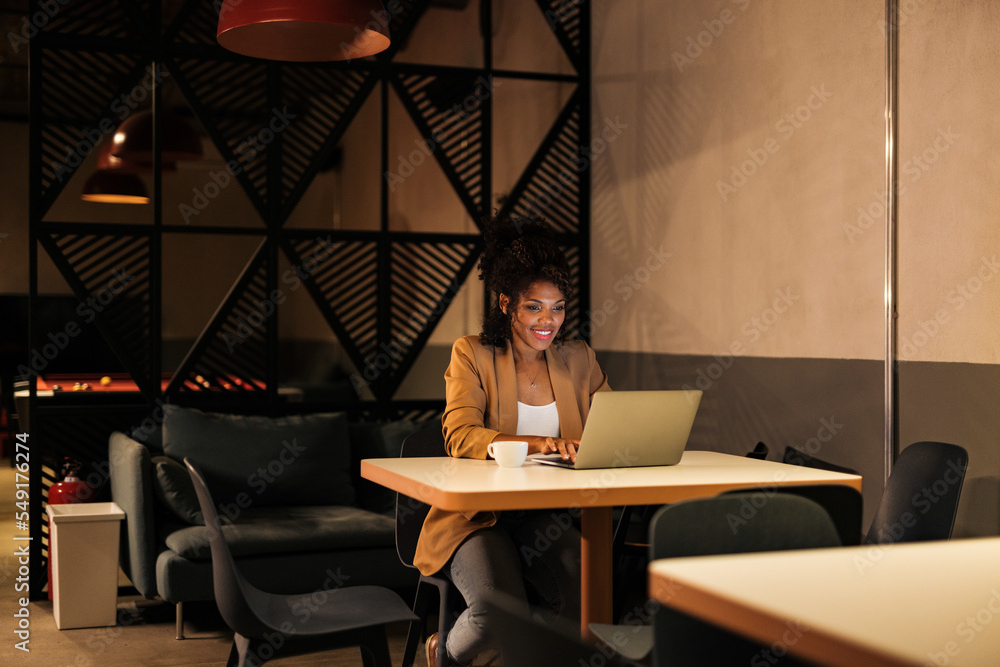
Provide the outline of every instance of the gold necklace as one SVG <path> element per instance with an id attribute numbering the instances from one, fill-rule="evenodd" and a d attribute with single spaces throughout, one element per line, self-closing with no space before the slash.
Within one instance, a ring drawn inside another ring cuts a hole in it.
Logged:
<path id="1" fill-rule="evenodd" d="M 527 370 L 521 369 L 527 379 L 529 379 L 532 388 L 536 387 L 535 381 L 539 374 L 542 366 L 546 363 L 544 358 L 537 364 L 536 372 L 533 378 L 528 378 Z"/>

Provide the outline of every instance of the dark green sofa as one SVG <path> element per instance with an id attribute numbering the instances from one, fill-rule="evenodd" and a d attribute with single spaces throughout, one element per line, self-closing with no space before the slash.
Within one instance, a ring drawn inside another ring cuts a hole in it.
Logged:
<path id="1" fill-rule="evenodd" d="M 401 565 L 395 549 L 392 493 L 359 477 L 360 459 L 398 455 L 403 437 L 420 426 L 410 422 L 349 425 L 343 413 L 314 414 L 274 419 L 210 413 L 167 405 L 161 428 L 110 435 L 109 454 L 113 500 L 123 509 L 121 566 L 139 593 L 148 598 L 158 597 L 177 606 L 177 639 L 183 638 L 183 602 L 214 599 L 211 560 L 207 534 L 187 473 L 179 462 L 187 455 L 203 468 L 223 522 L 226 538 L 242 572 L 255 585 L 274 592 L 323 594 L 334 587 L 373 584 L 399 589 L 416 586 L 416 572 Z"/>

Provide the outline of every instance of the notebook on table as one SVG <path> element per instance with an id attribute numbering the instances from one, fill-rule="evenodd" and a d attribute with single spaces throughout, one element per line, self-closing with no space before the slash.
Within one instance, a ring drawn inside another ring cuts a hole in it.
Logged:
<path id="1" fill-rule="evenodd" d="M 679 462 L 687 443 L 703 392 L 696 390 L 654 390 L 650 391 L 608 391 L 596 393 L 593 397 L 589 414 L 581 439 L 576 461 L 563 460 L 559 454 L 535 454 L 528 458 L 536 463 L 575 469 L 607 468 L 674 465 Z"/>

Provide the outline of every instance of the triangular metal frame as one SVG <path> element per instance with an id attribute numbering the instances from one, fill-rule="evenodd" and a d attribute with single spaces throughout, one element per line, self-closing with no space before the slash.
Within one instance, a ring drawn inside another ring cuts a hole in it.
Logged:
<path id="1" fill-rule="evenodd" d="M 149 321 L 150 228 L 132 226 L 125 235 L 121 225 L 107 225 L 100 229 L 90 225 L 83 227 L 70 223 L 48 223 L 39 238 L 40 243 L 81 304 L 79 311 L 85 325 L 92 321 L 108 344 L 110 350 L 117 356 L 147 399 L 152 400 L 159 392 L 159 385 L 152 376 Z M 120 304 L 122 296 L 138 296 L 140 304 L 144 304 L 146 322 L 131 322 L 128 330 L 123 330 L 122 311 L 110 307 L 117 298 Z M 131 251 L 138 242 L 147 250 L 146 261 L 129 252 L 130 264 L 116 269 L 125 273 L 125 280 L 108 273 L 105 260 L 116 255 L 120 256 L 127 245 Z M 78 238 L 84 247 L 72 257 L 68 256 L 61 245 L 62 240 Z M 95 287 L 106 283 L 107 287 L 95 293 Z M 145 362 L 136 356 L 137 352 L 146 358 Z M 103 304 L 105 293 L 108 293 L 108 302 Z M 114 285 L 116 278 L 122 286 Z M 139 276 L 130 274 L 133 269 Z"/>

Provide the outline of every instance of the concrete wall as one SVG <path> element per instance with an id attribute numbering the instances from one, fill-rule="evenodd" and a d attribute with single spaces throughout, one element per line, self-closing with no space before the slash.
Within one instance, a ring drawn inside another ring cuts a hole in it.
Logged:
<path id="1" fill-rule="evenodd" d="M 818 456 L 859 469 L 865 476 L 866 519 L 871 516 L 883 486 L 883 439 L 885 72 L 884 3 L 867 1 L 770 3 L 736 0 L 650 2 L 635 0 L 595 4 L 595 134 L 612 125 L 620 130 L 594 161 L 594 307 L 607 323 L 595 329 L 594 340 L 617 387 L 703 386 L 707 401 L 696 428 L 695 446 L 742 453 L 763 439 L 778 457 L 785 446 L 812 443 Z M 998 355 L 997 206 L 996 109 L 1000 8 L 984 0 L 951 1 L 915 0 L 901 4 L 899 135 L 900 174 L 898 308 L 900 352 L 900 444 L 929 439 L 958 442 L 970 450 L 971 464 L 956 535 L 1000 533 L 995 434 L 1000 424 L 991 403 L 997 392 Z M 815 436 L 830 421 L 841 426 L 825 440 Z"/>

